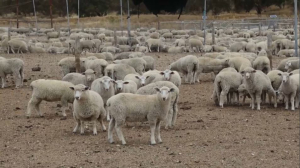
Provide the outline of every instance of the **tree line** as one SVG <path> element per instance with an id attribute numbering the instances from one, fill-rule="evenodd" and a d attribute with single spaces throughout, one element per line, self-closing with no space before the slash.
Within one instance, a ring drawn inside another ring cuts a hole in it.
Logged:
<path id="1" fill-rule="evenodd" d="M 254 9 L 258 14 L 262 14 L 265 8 L 274 5 L 280 8 L 284 8 L 287 6 L 294 6 L 294 0 L 207 0 L 207 12 L 211 11 L 214 15 L 218 15 L 222 12 L 249 12 Z M 81 17 L 100 16 L 104 16 L 111 12 L 120 12 L 120 0 L 80 0 L 80 10 L 79 12 Z M 204 8 L 204 0 L 188 0 L 187 4 L 184 10 L 184 14 L 198 14 L 203 12 Z M 52 0 L 52 11 L 53 15 L 58 16 L 66 16 L 67 13 L 66 8 L 66 0 Z M 8 13 L 16 13 L 16 0 L 0 0 L 0 16 Z M 24 16 L 33 15 L 33 5 L 32 0 L 19 0 L 19 14 Z M 50 0 L 35 0 L 36 11 L 40 14 L 46 16 L 50 16 Z M 138 7 L 133 5 L 133 4 L 130 0 L 131 12 L 133 14 L 137 14 L 139 10 L 140 14 L 148 14 L 149 12 L 146 7 L 142 5 Z M 78 0 L 68 0 L 70 14 L 77 14 L 78 6 Z M 127 10 L 127 0 L 123 0 L 123 11 L 126 12 Z M 297 0 L 299 5 L 300 0 Z"/>

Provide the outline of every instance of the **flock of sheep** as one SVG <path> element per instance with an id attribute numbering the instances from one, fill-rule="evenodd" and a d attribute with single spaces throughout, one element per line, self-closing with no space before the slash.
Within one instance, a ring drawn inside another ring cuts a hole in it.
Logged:
<path id="1" fill-rule="evenodd" d="M 80 69 L 82 73 L 76 73 L 75 57 L 66 57 L 60 60 L 58 64 L 62 71 L 62 80 L 52 80 L 40 79 L 33 81 L 30 85 L 32 92 L 32 96 L 28 103 L 26 114 L 28 118 L 35 109 L 41 117 L 43 115 L 38 105 L 43 101 L 53 102 L 60 101 L 63 107 L 62 114 L 64 120 L 69 109 L 68 103 L 73 103 L 73 114 L 76 124 L 73 133 L 79 130 L 82 135 L 85 130 L 85 122 L 91 122 L 93 126 L 93 135 L 97 134 L 96 122 L 101 122 L 102 130 L 107 131 L 103 120 L 109 120 L 108 139 L 110 143 L 114 142 L 112 133 L 114 128 L 122 144 L 126 144 L 121 128 L 126 122 L 141 122 L 148 121 L 151 129 L 151 144 L 161 143 L 160 124 L 164 121 L 166 129 L 175 126 L 178 110 L 177 105 L 179 97 L 179 88 L 182 83 L 195 84 L 200 82 L 202 73 L 211 73 L 214 87 L 212 98 L 216 105 L 223 108 L 225 104 L 235 103 L 239 104 L 239 97 L 243 96 L 242 105 L 247 97 L 251 98 L 250 107 L 259 110 L 261 102 L 265 103 L 267 94 L 270 103 L 277 107 L 277 103 L 284 102 L 287 110 L 291 103 L 291 111 L 299 107 L 299 59 L 294 57 L 295 52 L 292 29 L 281 29 L 275 32 L 268 30 L 259 31 L 255 29 L 250 30 L 238 29 L 216 29 L 215 34 L 215 44 L 213 44 L 211 29 L 206 36 L 206 45 L 203 45 L 203 32 L 198 30 L 171 30 L 165 29 L 161 30 L 141 28 L 131 32 L 131 38 L 123 36 L 121 31 L 114 32 L 106 29 L 72 29 L 69 36 L 68 29 L 63 28 L 58 31 L 51 29 L 41 29 L 37 31 L 33 29 L 21 28 L 19 29 L 11 29 L 9 38 L 7 30 L 0 30 L 1 50 L 6 53 L 52 53 L 56 54 L 73 53 L 76 38 L 80 38 L 80 50 L 82 54 L 80 61 Z M 23 85 L 24 71 L 24 62 L 16 58 L 7 59 L 0 56 L 0 74 L 2 86 L 4 89 L 7 74 L 12 74 L 15 78 L 15 83 L 17 88 Z M 147 56 L 147 52 L 188 53 L 184 56 L 172 63 L 162 71 L 156 70 L 155 65 L 156 60 L 151 56 Z M 281 61 L 276 70 L 271 70 L 269 58 L 266 51 L 281 57 L 290 57 Z M 270 33 L 272 37 L 272 44 L 270 48 L 267 47 L 267 37 Z"/>

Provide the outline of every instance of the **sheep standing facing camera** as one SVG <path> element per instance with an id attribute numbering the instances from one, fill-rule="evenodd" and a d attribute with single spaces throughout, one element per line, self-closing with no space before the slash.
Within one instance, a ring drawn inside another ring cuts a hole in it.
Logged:
<path id="1" fill-rule="evenodd" d="M 6 76 L 9 74 L 13 74 L 15 78 L 15 80 L 16 88 L 17 88 L 23 85 L 24 73 L 24 62 L 20 59 L 16 58 L 8 59 L 3 58 L 5 59 L 0 59 L 0 77 L 2 80 L 2 84 L 1 88 L 4 88 L 6 84 Z"/>
<path id="2" fill-rule="evenodd" d="M 79 127 L 81 128 L 80 133 L 84 135 L 84 126 L 83 122 L 88 121 L 94 122 L 93 123 L 93 135 L 97 135 L 97 130 L 96 125 L 97 119 L 101 124 L 103 132 L 107 130 L 103 122 L 104 117 L 105 119 L 106 111 L 101 96 L 97 93 L 93 91 L 89 90 L 88 91 L 89 87 L 81 84 L 77 85 L 69 88 L 74 91 L 74 97 L 75 97 L 73 105 L 74 112 L 73 113 L 74 118 L 77 122 L 75 127 L 73 131 L 74 134 L 78 131 Z"/>
<path id="3" fill-rule="evenodd" d="M 168 112 L 169 108 L 171 102 L 170 93 L 174 91 L 174 88 L 162 87 L 160 88 L 155 88 L 158 94 L 154 95 L 139 95 L 128 93 L 121 93 L 110 98 L 107 102 L 107 110 L 111 116 L 111 119 L 109 124 L 108 135 L 108 139 L 110 143 L 114 142 L 112 133 L 114 128 L 115 128 L 119 138 L 124 146 L 126 143 L 122 132 L 121 127 L 125 122 L 139 122 L 148 121 L 150 125 L 151 133 L 151 145 L 156 145 L 155 135 L 155 131 L 157 134 L 157 138 L 159 143 L 163 143 L 160 134 L 160 125 L 161 121 L 164 121 Z"/>

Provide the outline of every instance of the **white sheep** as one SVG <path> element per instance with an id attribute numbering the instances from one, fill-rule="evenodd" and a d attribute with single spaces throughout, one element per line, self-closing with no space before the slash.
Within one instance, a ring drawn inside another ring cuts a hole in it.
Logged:
<path id="1" fill-rule="evenodd" d="M 55 32 L 53 31 L 54 32 L 49 32 L 47 33 L 47 37 L 48 39 L 53 38 L 59 38 L 60 34 L 60 31 Z"/>
<path id="2" fill-rule="evenodd" d="M 61 119 L 66 119 L 66 112 L 68 109 L 68 103 L 73 103 L 74 99 L 74 95 L 72 90 L 69 88 L 74 86 L 72 83 L 64 81 L 52 80 L 39 79 L 32 82 L 31 82 L 30 86 L 33 90 L 31 99 L 28 103 L 27 110 L 27 117 L 30 117 L 32 110 L 36 110 L 42 118 L 44 116 L 43 115 L 40 110 L 39 106 L 42 101 L 53 102 L 60 101 L 62 104 L 63 109 L 62 112 L 63 118 Z"/>
<path id="3" fill-rule="evenodd" d="M 141 57 L 145 55 L 143 52 L 133 52 L 129 54 L 128 57 L 129 58 L 134 58 Z"/>
<path id="4" fill-rule="evenodd" d="M 253 62 L 253 68 L 257 70 L 261 70 L 262 71 L 266 74 L 271 70 L 270 63 L 270 61 L 268 57 L 264 56 L 258 56 Z"/>
<path id="5" fill-rule="evenodd" d="M 232 57 L 234 58 L 230 58 L 228 62 L 228 65 L 233 68 L 235 68 L 238 72 L 242 72 L 245 68 L 250 67 L 252 67 L 252 63 L 246 58 L 240 57 Z"/>
<path id="6" fill-rule="evenodd" d="M 131 58 L 129 59 L 117 60 L 113 61 L 113 63 L 118 64 L 125 64 L 130 66 L 134 68 L 136 72 L 140 74 L 141 76 L 145 70 L 146 65 L 146 61 L 144 59 L 140 58 Z"/>
<path id="7" fill-rule="evenodd" d="M 196 74 L 199 68 L 199 62 L 197 57 L 192 55 L 188 55 L 188 56 L 183 57 L 172 63 L 171 62 L 170 69 L 170 70 L 174 70 L 183 73 L 185 77 L 185 82 L 189 82 L 190 84 L 195 83 L 196 78 Z"/>
<path id="8" fill-rule="evenodd" d="M 175 46 L 179 47 L 184 46 L 186 46 L 186 42 L 185 39 L 176 39 L 174 43 L 175 45 Z"/>
<path id="9" fill-rule="evenodd" d="M 148 53 L 149 52 L 148 47 L 144 46 L 140 46 L 138 43 L 135 49 L 135 52 L 139 52 Z"/>
<path id="10" fill-rule="evenodd" d="M 106 52 L 115 53 L 113 54 L 121 52 L 121 50 L 119 48 L 111 46 L 108 46 L 103 48 L 102 47 L 101 52 Z"/>
<path id="11" fill-rule="evenodd" d="M 96 72 L 96 78 L 100 78 L 100 77 L 104 76 L 104 71 L 105 69 L 108 64 L 108 62 L 106 60 L 102 59 L 97 59 L 93 60 L 85 60 L 84 63 L 85 69 L 91 69 Z"/>
<path id="12" fill-rule="evenodd" d="M 61 59 L 58 64 L 61 67 L 63 75 L 64 76 L 69 73 L 72 72 L 76 72 L 76 68 L 75 59 L 74 57 L 68 57 Z M 84 61 L 85 63 L 86 59 L 87 58 L 80 58 L 80 67 L 82 72 L 85 71 Z"/>
<path id="13" fill-rule="evenodd" d="M 46 50 L 44 48 L 33 46 L 28 46 L 28 49 L 30 53 L 46 53 Z"/>
<path id="14" fill-rule="evenodd" d="M 86 86 L 92 87 L 91 86 L 92 82 L 97 78 L 95 76 L 96 72 L 91 69 L 87 69 L 83 74 L 77 73 L 70 73 L 63 77 L 62 81 L 67 81 L 75 85 L 82 84 Z"/>
<path id="15" fill-rule="evenodd" d="M 293 57 L 295 54 L 295 50 L 293 49 L 282 49 L 284 50 L 280 50 L 277 55 L 277 56 L 282 57 Z"/>
<path id="16" fill-rule="evenodd" d="M 145 71 L 154 70 L 155 68 L 155 59 L 153 57 L 149 56 L 142 56 L 141 58 L 145 60 L 146 61 L 145 70 Z"/>
<path id="17" fill-rule="evenodd" d="M 146 45 L 148 48 L 149 52 L 152 52 L 152 48 L 153 49 L 155 48 L 157 52 L 159 52 L 161 47 L 162 47 L 162 40 L 160 39 L 155 39 L 149 38 L 151 39 L 146 40 Z"/>
<path id="18" fill-rule="evenodd" d="M 285 69 L 288 71 L 286 72 L 290 72 L 296 69 L 299 69 L 299 60 L 290 60 L 286 62 Z"/>
<path id="19" fill-rule="evenodd" d="M 288 110 L 289 102 L 288 100 L 290 100 L 291 106 L 291 110 L 295 110 L 295 106 L 297 109 L 299 106 L 299 86 L 300 88 L 299 81 L 299 74 L 297 74 L 293 75 L 292 73 L 284 72 L 282 73 L 278 73 L 278 75 L 282 77 L 282 82 L 279 88 L 279 93 L 283 94 L 285 98 L 285 109 Z M 296 98 L 296 103 L 295 101 Z"/>
<path id="20" fill-rule="evenodd" d="M 199 63 L 199 67 L 197 73 L 197 82 L 200 82 L 200 75 L 203 73 L 214 73 L 214 75 L 215 75 L 221 71 L 224 68 L 228 67 L 229 65 L 228 66 L 229 59 L 215 59 L 207 57 L 200 57 L 199 59 L 198 57 Z"/>
<path id="21" fill-rule="evenodd" d="M 27 42 L 25 42 L 20 39 L 13 39 L 8 41 L 8 46 L 13 53 L 14 54 L 15 54 L 15 50 L 17 50 L 17 53 L 20 53 L 21 51 L 22 54 L 28 52 L 28 47 L 26 43 Z"/>
<path id="22" fill-rule="evenodd" d="M 115 94 L 124 93 L 131 93 L 135 94 L 137 90 L 137 86 L 136 82 L 135 82 L 131 80 L 116 80 L 118 81 L 113 81 L 113 82 L 115 85 Z"/>
<path id="23" fill-rule="evenodd" d="M 294 57 L 290 57 L 292 58 L 288 58 L 281 60 L 277 67 L 277 69 L 284 72 L 288 70 L 286 68 L 285 70 L 286 62 L 294 60 L 298 60 L 300 58 Z"/>
<path id="24" fill-rule="evenodd" d="M 149 78 L 150 76 L 143 75 L 141 76 L 137 74 L 128 74 L 124 77 L 124 81 L 128 81 L 129 80 L 133 81 L 137 84 L 137 88 L 139 88 L 148 84 L 152 82 L 148 80 L 150 79 Z"/>
<path id="25" fill-rule="evenodd" d="M 140 121 L 138 122 L 148 121 L 150 125 L 151 133 L 151 145 L 156 145 L 155 135 L 155 131 L 157 134 L 158 142 L 162 144 L 162 140 L 160 136 L 160 122 L 165 120 L 171 103 L 171 98 L 170 93 L 174 92 L 174 88 L 163 87 L 161 88 L 155 88 L 158 94 L 154 95 L 139 95 L 128 93 L 122 93 L 114 96 L 110 98 L 107 102 L 107 111 L 111 114 L 111 119 L 109 124 L 108 135 L 108 139 L 110 143 L 114 142 L 112 133 L 114 128 L 115 128 L 119 138 L 124 146 L 126 143 L 122 132 L 121 127 L 125 122 L 135 122 Z"/>
<path id="26" fill-rule="evenodd" d="M 259 70 L 254 70 L 254 69 L 250 67 L 246 67 L 241 73 L 242 74 L 244 78 L 244 82 L 246 87 L 246 89 L 250 95 L 252 100 L 251 105 L 252 109 L 256 108 L 255 107 L 254 102 L 256 98 L 257 104 L 257 110 L 260 110 L 261 96 L 263 91 L 267 92 L 269 96 L 276 96 L 274 89 L 272 87 L 270 79 L 268 78 L 266 74 Z M 277 101 L 275 98 L 274 107 L 277 107 Z"/>
<path id="27" fill-rule="evenodd" d="M 2 80 L 2 86 L 0 87 L 4 88 L 6 84 L 6 76 L 10 74 L 11 74 L 14 76 L 15 80 L 16 88 L 18 88 L 23 85 L 24 73 L 24 62 L 20 59 L 16 58 L 13 58 L 9 59 L 0 59 L 0 77 Z"/>
<path id="28" fill-rule="evenodd" d="M 181 84 L 181 78 L 178 72 L 176 71 L 172 71 L 168 69 L 166 69 L 166 70 L 158 72 L 159 75 L 156 75 L 154 79 L 152 81 L 150 77 L 151 82 L 152 83 L 154 83 L 158 81 L 169 81 L 176 85 L 178 88 Z M 146 75 L 145 73 L 144 75 Z M 151 76 L 147 76 L 149 77 Z"/>
<path id="29" fill-rule="evenodd" d="M 75 86 L 69 87 L 71 88 L 69 89 L 74 91 L 74 97 L 75 97 L 73 105 L 73 114 L 74 118 L 76 121 L 76 125 L 73 131 L 74 134 L 78 131 L 79 127 L 81 128 L 80 133 L 84 135 L 84 122 L 89 121 L 89 122 L 93 122 L 93 135 L 97 135 L 97 130 L 96 125 L 97 119 L 101 124 L 103 132 L 107 130 L 103 122 L 103 118 L 104 119 L 106 115 L 106 111 L 104 107 L 103 101 L 100 95 L 97 93 L 88 89 L 90 88 L 84 85 L 80 84 Z"/>
<path id="30" fill-rule="evenodd" d="M 239 52 L 241 50 L 245 50 L 245 48 L 247 43 L 245 42 L 234 42 L 234 43 L 230 45 L 229 50 L 232 52 Z"/>
<path id="31" fill-rule="evenodd" d="M 184 53 L 186 49 L 185 47 L 181 46 L 182 47 L 171 46 L 170 49 L 169 47 L 167 52 L 170 53 Z"/>
<path id="32" fill-rule="evenodd" d="M 199 52 L 203 50 L 203 45 L 201 40 L 195 38 L 192 38 L 188 39 L 188 44 L 190 48 L 191 51 L 195 51 L 194 48 L 196 49 L 196 52 Z"/>

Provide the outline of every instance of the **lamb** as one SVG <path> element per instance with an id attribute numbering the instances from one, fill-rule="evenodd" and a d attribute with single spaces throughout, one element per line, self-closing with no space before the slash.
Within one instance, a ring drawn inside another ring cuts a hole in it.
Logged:
<path id="1" fill-rule="evenodd" d="M 88 60 L 84 61 L 85 70 L 86 69 L 91 69 L 96 72 L 96 78 L 100 78 L 100 77 L 104 76 L 104 71 L 106 67 L 108 64 L 108 62 L 106 60 L 102 59 L 96 59 L 94 60 Z"/>
<path id="2" fill-rule="evenodd" d="M 195 38 L 191 38 L 188 40 L 188 44 L 191 50 L 194 51 L 195 51 L 194 48 L 196 48 L 196 52 L 199 52 L 203 50 L 203 45 L 201 41 L 201 40 Z"/>
<path id="3" fill-rule="evenodd" d="M 294 57 L 290 57 L 292 58 L 288 58 L 281 60 L 277 67 L 277 70 L 279 70 L 283 72 L 287 71 L 286 70 L 285 68 L 286 62 L 293 60 L 297 60 L 300 58 Z"/>
<path id="4" fill-rule="evenodd" d="M 250 61 L 246 58 L 240 57 L 232 57 L 234 58 L 230 58 L 228 62 L 228 64 L 229 66 L 234 68 L 239 72 L 245 71 L 243 70 L 248 67 L 252 67 L 252 65 Z"/>
<path id="5" fill-rule="evenodd" d="M 271 69 L 270 65 L 270 61 L 268 57 L 264 56 L 258 56 L 253 62 L 253 67 L 254 69 L 263 71 L 265 74 L 269 74 L 268 73 Z"/>
<path id="6" fill-rule="evenodd" d="M 113 63 L 118 64 L 126 64 L 134 68 L 136 72 L 140 74 L 141 76 L 145 70 L 146 65 L 146 61 L 144 59 L 140 58 L 132 58 L 130 59 L 117 60 L 113 61 Z"/>
<path id="7" fill-rule="evenodd" d="M 90 121 L 93 122 L 93 135 L 97 135 L 96 121 L 98 120 L 101 124 L 103 132 L 107 130 L 103 122 L 103 118 L 104 119 L 106 115 L 106 111 L 104 107 L 103 101 L 100 95 L 97 93 L 88 89 L 90 88 L 84 85 L 80 84 L 69 88 L 71 89 L 69 90 L 73 90 L 75 99 L 74 98 L 73 109 L 74 109 L 73 114 L 74 118 L 76 121 L 76 125 L 73 131 L 74 134 L 78 131 L 79 127 L 81 128 L 80 133 L 84 135 L 84 124 L 82 124 L 86 121 Z"/>
<path id="8" fill-rule="evenodd" d="M 149 38 L 151 39 L 146 40 L 146 46 L 148 46 L 149 53 L 150 52 L 152 52 L 152 47 L 155 48 L 156 48 L 157 52 L 159 52 L 161 47 L 162 47 L 162 40 L 160 39 L 153 39 Z"/>
<path id="9" fill-rule="evenodd" d="M 67 81 L 75 85 L 82 84 L 86 86 L 91 87 L 92 82 L 94 81 L 96 77 L 95 76 L 96 72 L 91 69 L 87 69 L 83 74 L 77 73 L 70 73 L 63 77 L 62 81 Z"/>
<path id="10" fill-rule="evenodd" d="M 154 70 L 155 68 L 155 59 L 153 57 L 149 56 L 144 56 L 140 58 L 144 59 L 146 61 L 145 70 L 145 71 Z"/>
<path id="11" fill-rule="evenodd" d="M 190 84 L 195 83 L 196 78 L 196 74 L 199 68 L 199 62 L 197 57 L 192 55 L 188 55 L 188 56 L 183 57 L 174 62 L 170 65 L 170 70 L 174 70 L 183 73 L 185 77 L 185 82 L 189 82 Z"/>
<path id="12" fill-rule="evenodd" d="M 31 82 L 30 86 L 33 90 L 31 99 L 28 103 L 27 110 L 27 115 L 26 113 L 27 118 L 29 118 L 33 109 L 37 111 L 42 118 L 44 116 L 41 112 L 39 107 L 41 102 L 44 100 L 44 101 L 51 102 L 61 101 L 63 109 L 62 113 L 63 117 L 62 119 L 66 119 L 66 112 L 68 109 L 68 103 L 73 103 L 74 99 L 74 95 L 72 91 L 71 92 L 70 87 L 75 87 L 72 83 L 64 81 L 52 80 L 39 79 L 32 82 Z"/>
<path id="13" fill-rule="evenodd" d="M 285 69 L 288 71 L 286 72 L 290 72 L 296 69 L 299 69 L 299 60 L 290 60 L 286 62 Z"/>
<path id="14" fill-rule="evenodd" d="M 216 77 L 214 81 L 214 94 L 216 94 L 218 102 L 218 103 L 222 109 L 223 108 L 225 97 L 227 97 L 229 92 L 235 93 L 237 97 L 238 102 L 239 100 L 238 89 L 241 84 L 242 84 L 242 79 L 243 81 L 241 74 L 234 72 L 227 71 L 225 72 L 220 72 Z M 230 99 L 229 100 L 230 102 Z"/>
<path id="15" fill-rule="evenodd" d="M 69 73 L 71 72 L 75 72 L 76 70 L 75 58 L 73 57 L 68 57 L 61 59 L 58 64 L 62 69 L 63 76 L 64 76 Z M 86 60 L 85 58 L 81 58 L 80 61 L 80 65 L 82 73 L 84 70 L 85 72 L 85 68 L 84 63 Z"/>
<path id="16" fill-rule="evenodd" d="M 124 93 L 131 93 L 135 94 L 137 90 L 137 85 L 134 81 L 130 80 L 124 80 L 126 81 L 120 80 L 116 80 L 118 81 L 113 81 L 115 85 L 115 94 Z"/>
<path id="17" fill-rule="evenodd" d="M 18 88 L 23 85 L 24 73 L 24 62 L 20 59 L 16 58 L 13 58 L 9 59 L 0 59 L 0 77 L 2 80 L 2 84 L 1 88 L 4 88 L 6 84 L 6 77 L 8 74 L 12 74 L 14 76 L 15 80 L 16 88 Z"/>
<path id="18" fill-rule="evenodd" d="M 254 102 L 256 98 L 257 104 L 257 110 L 260 110 L 261 96 L 263 91 L 265 91 L 267 92 L 269 96 L 276 96 L 274 89 L 272 87 L 270 79 L 268 78 L 266 74 L 259 70 L 254 70 L 254 69 L 250 67 L 246 67 L 241 73 L 243 75 L 246 88 L 246 89 L 250 95 L 252 100 L 251 105 L 252 109 L 256 108 L 255 107 Z M 275 99 L 274 107 L 277 107 L 277 100 Z"/>
<path id="19" fill-rule="evenodd" d="M 94 80 L 91 86 L 91 90 L 92 90 L 98 93 L 102 98 L 105 106 L 107 105 L 107 100 L 115 94 L 115 90 L 113 85 L 113 81 L 110 77 L 106 76 L 103 77 L 95 80 Z"/>
<path id="20" fill-rule="evenodd" d="M 17 53 L 20 53 L 21 51 L 22 54 L 28 52 L 28 47 L 26 43 L 26 42 L 23 41 L 19 39 L 13 39 L 8 41 L 8 46 L 11 50 L 13 53 L 14 54 L 15 54 L 15 50 L 17 50 Z"/>
<path id="21" fill-rule="evenodd" d="M 163 87 L 159 88 L 155 88 L 158 94 L 154 95 L 139 95 L 128 93 L 122 93 L 114 96 L 110 98 L 107 102 L 107 110 L 111 115 L 111 119 L 109 124 L 108 135 L 108 139 L 110 143 L 114 143 L 113 136 L 112 132 L 114 127 L 115 128 L 119 138 L 124 146 L 126 143 L 122 132 L 121 127 L 126 121 L 131 122 L 141 121 L 142 122 L 148 120 L 150 125 L 151 133 L 151 145 L 156 145 L 155 136 L 155 131 L 157 134 L 158 142 L 162 144 L 162 140 L 160 136 L 160 122 L 165 120 L 167 114 L 171 103 L 171 97 L 170 93 L 174 92 L 175 90 L 174 88 Z"/>
<path id="22" fill-rule="evenodd" d="M 288 100 L 290 100 L 291 106 L 291 110 L 295 111 L 295 107 L 298 108 L 299 106 L 299 74 L 297 74 L 293 75 L 292 73 L 284 72 L 282 73 L 278 73 L 279 77 L 280 75 L 282 79 L 282 82 L 279 89 L 279 93 L 282 93 L 284 96 L 286 101 L 285 102 L 285 109 L 288 110 L 289 103 Z M 296 103 L 295 101 L 296 98 Z"/>

